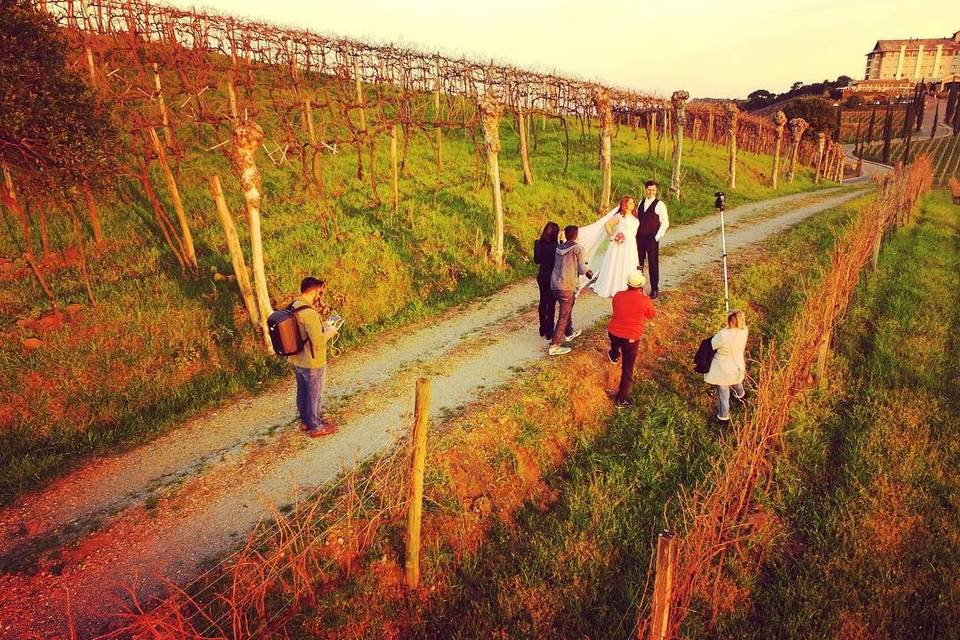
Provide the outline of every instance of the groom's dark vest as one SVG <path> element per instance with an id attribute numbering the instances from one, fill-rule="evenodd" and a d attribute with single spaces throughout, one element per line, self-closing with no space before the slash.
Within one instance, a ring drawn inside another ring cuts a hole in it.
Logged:
<path id="1" fill-rule="evenodd" d="M 656 210 L 659 200 L 655 198 L 647 209 L 642 209 L 643 201 L 641 201 L 638 216 L 639 223 L 638 236 L 653 236 L 658 232 L 660 225 L 660 220 Z"/>

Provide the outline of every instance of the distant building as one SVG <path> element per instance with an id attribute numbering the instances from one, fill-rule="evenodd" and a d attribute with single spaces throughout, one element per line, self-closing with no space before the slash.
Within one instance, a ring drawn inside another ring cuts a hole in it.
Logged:
<path id="1" fill-rule="evenodd" d="M 942 87 L 947 84 L 960 82 L 960 31 L 956 31 L 950 38 L 881 40 L 877 41 L 873 50 L 868 53 L 864 79 L 849 89 L 857 93 L 894 93 L 910 91 L 916 83 L 922 82 Z"/>

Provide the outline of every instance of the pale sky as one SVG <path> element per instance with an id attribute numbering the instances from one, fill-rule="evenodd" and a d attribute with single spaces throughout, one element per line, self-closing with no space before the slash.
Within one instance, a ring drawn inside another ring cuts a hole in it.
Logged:
<path id="1" fill-rule="evenodd" d="M 180 7 L 204 6 L 225 13 L 374 42 L 390 42 L 425 50 L 507 62 L 544 71 L 556 71 L 627 88 L 667 95 L 676 89 L 686 89 L 695 97 L 743 97 L 757 87 L 783 93 L 794 81 L 815 82 L 844 75 L 862 79 L 867 53 L 879 38 L 946 37 L 960 29 L 960 0 L 738 0 L 734 1 L 670 0 L 622 2 L 615 0 L 478 0 L 458 2 L 423 0 L 400 2 L 385 0 L 339 0 L 335 2 L 292 0 L 203 0 L 198 4 L 184 0 L 167 0 Z"/>

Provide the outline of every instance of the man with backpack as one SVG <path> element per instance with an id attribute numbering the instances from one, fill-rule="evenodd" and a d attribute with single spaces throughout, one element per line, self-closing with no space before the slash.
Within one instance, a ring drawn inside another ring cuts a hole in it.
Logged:
<path id="1" fill-rule="evenodd" d="M 305 277 L 300 284 L 301 295 L 290 305 L 298 326 L 302 349 L 287 356 L 295 370 L 297 390 L 296 394 L 297 406 L 302 425 L 301 429 L 313 438 L 337 432 L 336 426 L 326 421 L 322 415 L 322 400 L 326 379 L 326 351 L 327 341 L 337 333 L 337 329 L 323 323 L 316 308 L 325 289 L 325 282 L 313 277 Z"/>

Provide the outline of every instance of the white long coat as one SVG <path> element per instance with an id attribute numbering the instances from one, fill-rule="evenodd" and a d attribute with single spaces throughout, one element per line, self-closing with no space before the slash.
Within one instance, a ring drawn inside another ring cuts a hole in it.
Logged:
<path id="1" fill-rule="evenodd" d="M 723 328 L 711 340 L 711 344 L 716 351 L 709 370 L 704 376 L 705 382 L 715 385 L 729 386 L 741 383 L 744 379 L 746 366 L 744 354 L 748 335 L 748 328 Z"/>

